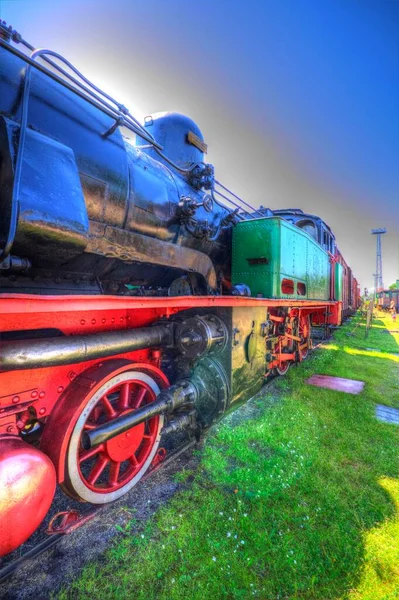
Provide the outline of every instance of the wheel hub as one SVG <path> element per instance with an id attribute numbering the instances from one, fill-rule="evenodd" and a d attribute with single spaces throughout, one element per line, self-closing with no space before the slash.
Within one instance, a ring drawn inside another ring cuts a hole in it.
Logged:
<path id="1" fill-rule="evenodd" d="M 144 423 L 142 423 L 125 432 L 120 434 L 106 442 L 105 447 L 108 458 L 113 461 L 120 462 L 126 460 L 135 453 L 141 444 L 142 443 L 145 429 Z"/>

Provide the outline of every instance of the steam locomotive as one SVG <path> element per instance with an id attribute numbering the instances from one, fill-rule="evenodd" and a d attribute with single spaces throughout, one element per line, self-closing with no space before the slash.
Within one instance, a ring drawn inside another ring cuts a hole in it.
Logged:
<path id="1" fill-rule="evenodd" d="M 0 557 L 16 549 L 36 530 L 50 508 L 57 483 L 73 499 L 99 505 L 115 500 L 132 488 L 153 462 L 166 436 L 179 432 L 199 437 L 214 421 L 255 394 L 273 373 L 285 374 L 291 364 L 305 359 L 311 346 L 311 326 L 326 329 L 340 325 L 343 317 L 358 306 L 358 286 L 336 245 L 334 234 L 323 220 L 298 209 L 274 210 L 253 207 L 216 181 L 213 166 L 205 162 L 207 147 L 198 126 L 188 117 L 175 113 L 158 113 L 146 119 L 143 127 L 125 108 L 95 86 L 60 55 L 49 50 L 36 50 L 18 33 L 0 21 L 0 337 Z M 125 138 L 134 133 L 134 145 Z"/>

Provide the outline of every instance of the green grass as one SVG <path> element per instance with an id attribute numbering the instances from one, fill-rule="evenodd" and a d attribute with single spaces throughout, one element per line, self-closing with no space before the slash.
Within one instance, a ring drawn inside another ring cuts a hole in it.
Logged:
<path id="1" fill-rule="evenodd" d="M 399 509 L 398 453 L 399 427 L 378 422 L 374 416 L 374 404 L 380 403 L 399 407 L 399 356 L 399 336 L 382 333 L 385 327 L 396 329 L 388 319 L 376 321 L 366 340 L 362 325 L 350 337 L 346 334 L 354 329 L 354 322 L 337 332 L 331 344 L 325 344 L 305 362 L 280 378 L 260 396 L 250 402 L 256 406 L 257 418 L 247 418 L 235 426 L 230 416 L 214 428 L 205 445 L 200 466 L 194 474 L 186 471 L 180 478 L 193 477 L 193 483 L 162 508 L 140 533 L 132 533 L 133 528 L 122 532 L 102 562 L 89 565 L 75 582 L 60 594 L 58 598 L 159 600 L 208 599 L 308 599 L 389 600 L 399 599 Z M 314 372 L 366 381 L 364 391 L 358 396 L 312 387 L 304 382 Z"/>

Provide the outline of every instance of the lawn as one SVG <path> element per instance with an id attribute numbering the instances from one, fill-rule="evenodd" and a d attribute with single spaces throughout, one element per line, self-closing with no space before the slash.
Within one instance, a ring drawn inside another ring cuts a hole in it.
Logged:
<path id="1" fill-rule="evenodd" d="M 390 600 L 399 599 L 399 427 L 375 420 L 375 403 L 399 407 L 399 342 L 399 335 L 386 333 L 386 329 L 399 329 L 389 318 L 376 320 L 366 340 L 363 324 L 356 328 L 354 321 L 337 332 L 331 342 L 324 344 L 305 362 L 289 371 L 286 377 L 277 379 L 263 393 L 213 428 L 201 452 L 201 463 L 195 472 L 182 471 L 177 477 L 187 485 L 142 528 L 138 528 L 133 518 L 101 562 L 90 564 L 58 598 L 157 600 L 280 599 L 307 599 Z M 304 382 L 313 372 L 362 380 L 367 385 L 359 396 L 312 387 Z"/>

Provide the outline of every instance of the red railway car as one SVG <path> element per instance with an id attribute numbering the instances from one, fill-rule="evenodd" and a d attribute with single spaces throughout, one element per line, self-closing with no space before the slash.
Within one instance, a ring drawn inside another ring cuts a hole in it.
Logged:
<path id="1" fill-rule="evenodd" d="M 352 270 L 349 266 L 338 248 L 336 248 L 336 259 L 343 269 L 342 273 L 343 279 L 343 305 L 342 309 L 343 318 L 346 318 L 354 314 L 354 312 L 360 307 L 360 289 L 357 281 L 353 274 Z"/>

